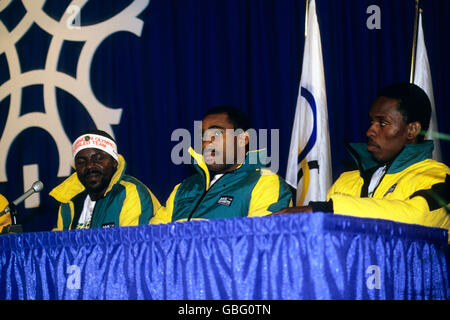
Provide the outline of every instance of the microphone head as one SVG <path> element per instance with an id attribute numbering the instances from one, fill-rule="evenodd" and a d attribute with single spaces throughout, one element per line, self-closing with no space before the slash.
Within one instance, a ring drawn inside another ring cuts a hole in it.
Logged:
<path id="1" fill-rule="evenodd" d="M 35 192 L 39 192 L 43 190 L 43 183 L 41 181 L 37 181 L 33 183 L 32 187 Z"/>

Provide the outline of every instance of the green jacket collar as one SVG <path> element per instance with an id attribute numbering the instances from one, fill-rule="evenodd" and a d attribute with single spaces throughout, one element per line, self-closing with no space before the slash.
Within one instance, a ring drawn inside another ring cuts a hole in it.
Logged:
<path id="1" fill-rule="evenodd" d="M 64 203 L 69 203 L 73 197 L 85 190 L 85 188 L 79 180 L 76 172 L 75 172 L 65 180 L 59 185 L 52 190 L 49 195 L 53 197 L 58 201 Z M 105 196 L 110 192 L 114 185 L 118 183 L 122 178 L 124 174 L 126 167 L 126 163 L 122 155 L 118 155 L 119 160 L 117 169 L 112 178 L 108 187 L 104 195 Z"/>
<path id="2" fill-rule="evenodd" d="M 434 148 L 434 144 L 432 140 L 425 140 L 424 142 L 416 144 L 407 144 L 394 160 L 388 169 L 387 173 L 390 174 L 397 173 L 414 164 L 432 157 L 432 152 Z M 351 144 L 346 144 L 346 146 L 353 158 L 358 165 L 359 171 L 364 171 L 382 165 L 378 162 L 377 162 L 367 150 L 367 143 L 349 143 Z"/>

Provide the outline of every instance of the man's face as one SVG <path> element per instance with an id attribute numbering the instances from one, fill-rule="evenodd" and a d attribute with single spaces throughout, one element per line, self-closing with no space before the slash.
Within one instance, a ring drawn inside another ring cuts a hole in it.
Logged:
<path id="1" fill-rule="evenodd" d="M 404 147 L 407 143 L 414 143 L 408 136 L 408 125 L 405 121 L 402 114 L 397 109 L 399 102 L 397 99 L 388 98 L 383 96 L 377 98 L 372 105 L 369 114 L 371 124 L 366 133 L 368 140 L 368 150 L 378 162 L 387 163 L 394 159 Z"/>
<path id="2" fill-rule="evenodd" d="M 110 183 L 111 179 L 117 168 L 117 162 L 107 153 L 101 150 L 94 148 L 89 148 L 79 151 L 75 158 L 75 166 L 78 178 L 85 187 L 90 195 L 93 194 L 100 194 L 105 192 Z"/>
<path id="3" fill-rule="evenodd" d="M 202 152 L 209 171 L 218 174 L 233 170 L 241 161 L 237 161 L 240 153 L 245 152 L 245 143 L 243 150 L 239 143 L 238 137 L 234 135 L 234 125 L 230 122 L 227 114 L 225 113 L 207 115 L 202 121 L 202 133 L 203 137 L 202 144 Z"/>

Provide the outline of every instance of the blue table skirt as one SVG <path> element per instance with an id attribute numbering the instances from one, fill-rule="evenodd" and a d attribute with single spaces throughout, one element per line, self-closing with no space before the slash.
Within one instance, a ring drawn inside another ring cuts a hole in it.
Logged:
<path id="1" fill-rule="evenodd" d="M 164 225 L 18 234 L 0 236 L 0 299 L 448 299 L 450 295 L 446 258 L 447 230 L 397 223 L 383 220 L 356 218 L 325 213 L 310 213 L 251 218 L 241 218 L 175 223 Z"/>

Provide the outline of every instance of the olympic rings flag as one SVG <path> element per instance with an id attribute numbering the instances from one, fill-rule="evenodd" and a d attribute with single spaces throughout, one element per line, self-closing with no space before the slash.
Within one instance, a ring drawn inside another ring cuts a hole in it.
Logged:
<path id="1" fill-rule="evenodd" d="M 440 142 L 438 136 L 439 132 L 437 122 L 437 118 L 434 98 L 433 89 L 430 66 L 429 64 L 427 52 L 422 25 L 422 13 L 419 13 L 419 22 L 416 53 L 414 76 L 414 83 L 423 89 L 427 94 L 430 100 L 432 108 L 432 116 L 431 116 L 429 129 L 426 135 L 426 140 L 433 140 L 434 144 L 433 159 L 437 161 L 442 161 L 442 156 L 440 146 Z"/>
<path id="2" fill-rule="evenodd" d="M 309 5 L 307 34 L 305 42 L 302 71 L 290 147 L 286 177 L 286 181 L 293 187 L 297 189 L 296 205 L 308 204 L 309 201 L 325 201 L 327 191 L 331 185 L 332 179 L 331 157 L 329 137 L 327 104 L 325 82 L 320 33 L 316 12 L 315 0 L 311 0 Z"/>

